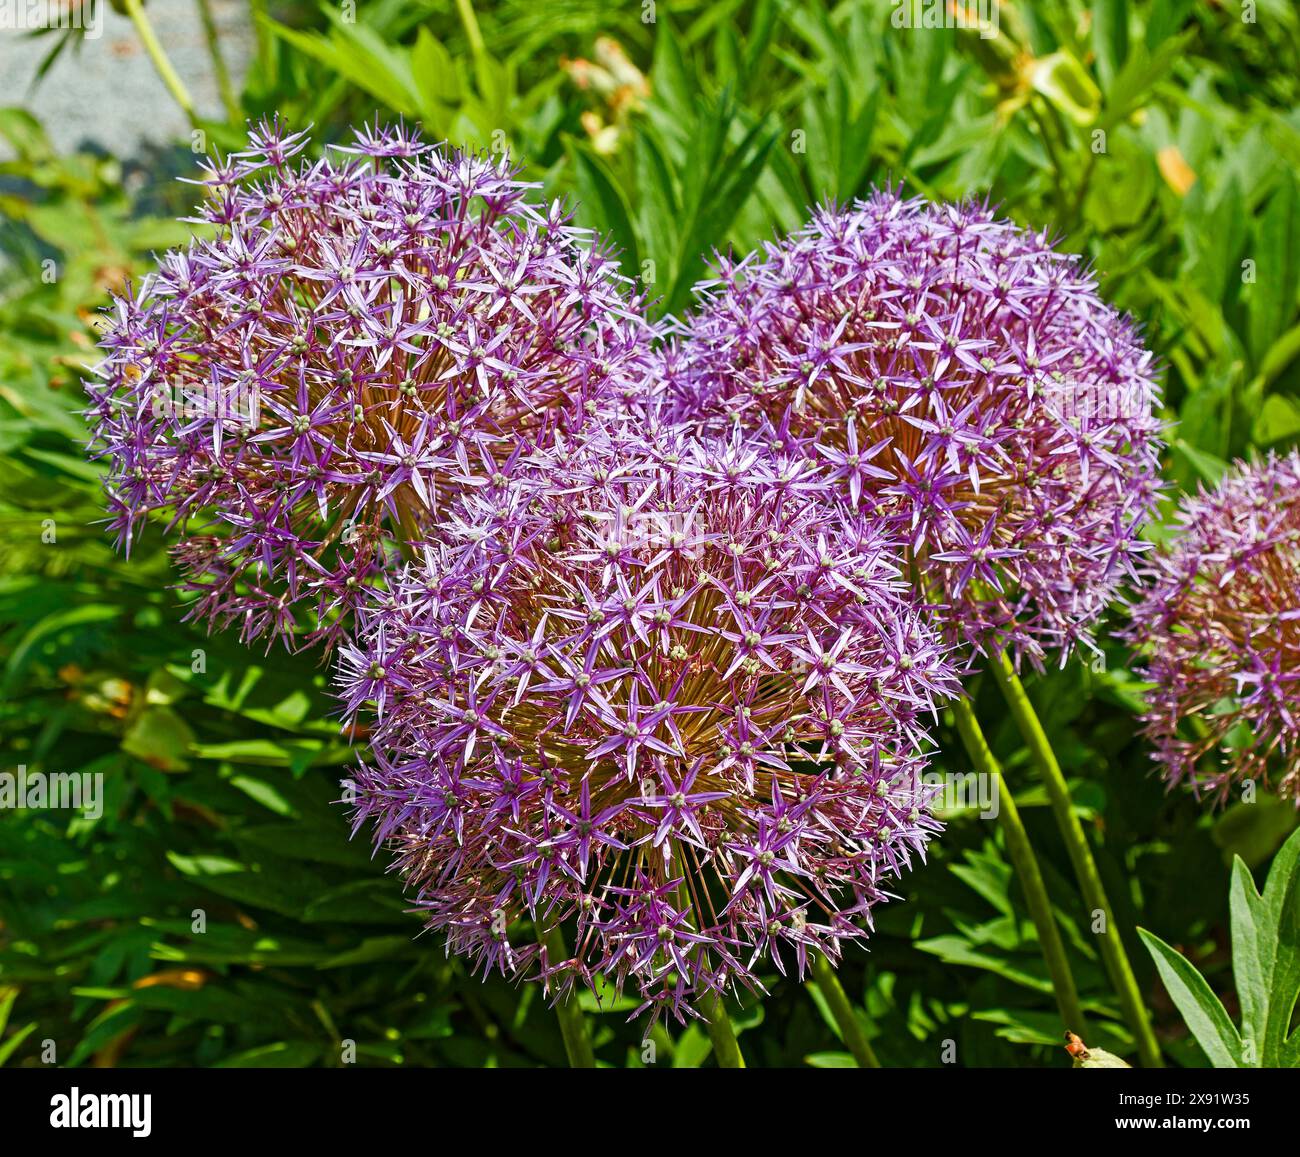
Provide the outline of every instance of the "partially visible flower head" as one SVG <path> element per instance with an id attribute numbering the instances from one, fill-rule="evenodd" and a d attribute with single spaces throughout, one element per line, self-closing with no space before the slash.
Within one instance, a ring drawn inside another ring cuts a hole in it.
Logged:
<path id="1" fill-rule="evenodd" d="M 709 446 L 664 433 L 654 441 L 600 424 L 580 444 L 520 465 L 508 488 L 467 494 L 439 540 L 359 614 L 360 636 L 340 650 L 339 679 L 348 714 L 374 713 L 373 762 L 357 772 L 358 824 L 371 817 L 377 841 L 389 843 L 431 924 L 481 967 L 521 975 L 532 968 L 561 990 L 603 977 L 639 992 L 646 1008 L 678 1014 L 702 993 L 756 982 L 766 963 L 803 970 L 810 947 L 836 956 L 935 830 L 922 777 L 925 716 L 956 684 L 937 642 L 906 599 L 886 540 L 867 526 L 829 517 L 812 496 L 824 485 L 807 460 L 765 458 L 737 444 Z M 546 959 L 534 928 L 569 923 L 571 959 Z"/>
<path id="2" fill-rule="evenodd" d="M 1089 629 L 1130 569 L 1139 526 L 1150 514 L 1158 486 L 1156 393 L 1151 360 L 1129 322 L 1100 300 L 1094 280 L 1076 259 L 977 204 L 939 205 L 882 192 L 848 210 L 821 210 L 802 231 L 740 262 L 723 261 L 685 328 L 682 352 L 668 359 L 667 393 L 680 416 L 715 429 L 736 421 L 763 440 L 799 450 L 828 466 L 843 498 L 857 508 L 894 519 L 929 600 L 948 607 L 950 636 L 979 650 L 1006 647 L 1038 664 L 1049 651 L 1091 644 Z"/>
<path id="3" fill-rule="evenodd" d="M 96 446 L 109 460 L 109 506 L 120 540 L 129 548 L 149 512 L 166 511 L 180 532 L 176 553 L 197 596 L 191 613 L 219 626 L 238 622 L 244 638 L 293 634 L 313 603 L 321 637 L 332 640 L 397 541 L 419 539 L 440 513 L 454 475 L 499 480 L 508 461 L 556 429 L 574 428 L 610 382 L 635 372 L 650 337 L 637 300 L 613 263 L 559 207 L 536 205 L 504 161 L 423 144 L 405 129 L 365 129 L 331 160 L 296 159 L 307 139 L 266 124 L 252 133 L 249 148 L 207 168 L 202 218 L 216 233 L 166 255 L 132 295 L 119 300 L 103 344 L 108 352 L 92 394 Z"/>
<path id="4" fill-rule="evenodd" d="M 1254 465 L 1240 464 L 1212 491 L 1184 498 L 1173 539 L 1148 562 L 1149 579 L 1126 632 L 1144 658 L 1140 674 L 1154 684 L 1144 726 L 1169 785 L 1188 784 L 1197 793 L 1225 801 L 1231 788 L 1250 780 L 1300 802 L 1300 452 Z"/>

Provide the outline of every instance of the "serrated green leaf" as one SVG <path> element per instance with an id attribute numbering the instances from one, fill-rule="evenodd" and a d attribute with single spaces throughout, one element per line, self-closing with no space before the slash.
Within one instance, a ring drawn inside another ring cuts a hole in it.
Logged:
<path id="1" fill-rule="evenodd" d="M 1242 1014 L 1243 1037 L 1255 1046 L 1253 1063 L 1267 1068 L 1281 1065 L 1293 1014 L 1300 991 L 1300 830 L 1293 834 L 1274 859 L 1263 895 L 1259 895 L 1247 865 L 1239 858 L 1234 861 L 1230 897 L 1234 973 Z"/>
<path id="2" fill-rule="evenodd" d="M 1139 928 L 1138 933 L 1153 959 L 1167 990 L 1199 1045 L 1216 1069 L 1241 1067 L 1242 1041 L 1223 1006 L 1204 978 L 1184 956 L 1145 929 Z"/>

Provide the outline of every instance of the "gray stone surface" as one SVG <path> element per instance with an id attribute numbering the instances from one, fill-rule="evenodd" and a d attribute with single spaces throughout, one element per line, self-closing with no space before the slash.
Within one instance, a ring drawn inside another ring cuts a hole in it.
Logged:
<path id="1" fill-rule="evenodd" d="M 162 146 L 187 138 L 190 125 L 157 74 L 129 19 L 113 11 L 106 0 L 100 0 L 101 36 L 82 42 L 78 51 L 70 45 L 34 90 L 31 86 L 40 63 L 53 44 L 52 33 L 33 37 L 22 31 L 0 29 L 0 104 L 24 106 L 39 118 L 61 152 L 89 145 L 124 158 L 134 158 L 148 145 Z M 191 94 L 200 116 L 224 117 L 196 0 L 149 0 L 144 7 L 166 53 Z M 246 0 L 211 0 L 224 58 L 238 92 L 252 50 L 253 33 Z"/>

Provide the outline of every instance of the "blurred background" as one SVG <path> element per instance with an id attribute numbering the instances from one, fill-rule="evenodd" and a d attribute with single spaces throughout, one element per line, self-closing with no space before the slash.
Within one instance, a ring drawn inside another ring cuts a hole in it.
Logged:
<path id="1" fill-rule="evenodd" d="M 746 251 L 805 220 L 810 206 L 892 183 L 933 198 L 987 197 L 1020 223 L 1049 229 L 1099 268 L 1105 296 L 1137 317 L 1164 370 L 1171 494 L 1217 478 L 1228 460 L 1300 440 L 1300 16 L 1291 0 L 1042 0 L 956 7 L 885 0 L 372 0 L 277 3 L 273 0 L 51 0 L 87 27 L 33 31 L 0 19 L 0 318 L 0 768 L 103 774 L 103 813 L 0 809 L 0 1065 L 341 1065 L 350 1039 L 357 1064 L 490 1066 L 564 1064 L 561 1039 L 536 987 L 475 979 L 425 936 L 363 837 L 351 842 L 338 795 L 349 759 L 315 655 L 260 654 L 184 624 L 159 532 L 124 562 L 100 525 L 99 469 L 84 458 L 83 383 L 95 361 L 95 314 L 160 250 L 185 241 L 197 155 L 240 147 L 246 121 L 274 113 L 328 142 L 373 119 L 421 121 L 428 137 L 501 153 L 613 240 L 662 313 L 685 308 L 714 248 Z M 1210 814 L 1185 795 L 1166 796 L 1134 731 L 1141 695 L 1121 646 L 1110 642 L 1105 671 L 1072 664 L 1029 685 L 1067 772 L 1169 1057 L 1204 1066 L 1131 931 L 1139 923 L 1186 952 L 1236 1015 L 1225 924 L 1230 857 L 1238 853 L 1261 875 L 1296 814 L 1269 801 Z M 881 916 L 869 952 L 851 953 L 841 974 L 885 1065 L 936 1066 L 949 1039 L 961 1065 L 1066 1064 L 1047 978 L 995 827 L 961 811 Z M 1041 855 L 1098 1045 L 1131 1056 L 1045 797 L 1010 722 L 990 729 Z M 773 972 L 770 997 L 735 1017 L 751 1065 L 848 1064 L 826 1011 L 801 986 Z M 640 1026 L 624 1023 L 633 1002 L 608 997 L 590 1017 L 603 1063 L 640 1065 Z M 697 1027 L 656 1027 L 659 1063 L 708 1064 L 708 1036 Z M 939 767 L 968 770 L 945 722 Z"/>

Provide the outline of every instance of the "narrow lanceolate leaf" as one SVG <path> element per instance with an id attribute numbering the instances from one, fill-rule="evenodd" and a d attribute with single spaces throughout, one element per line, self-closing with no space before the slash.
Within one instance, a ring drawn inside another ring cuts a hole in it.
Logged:
<path id="1" fill-rule="evenodd" d="M 1250 353 L 1257 363 L 1262 361 L 1274 342 L 1281 337 L 1295 317 L 1297 283 L 1300 279 L 1300 198 L 1297 194 L 1295 178 L 1287 172 L 1257 226 L 1255 251 L 1260 255 L 1258 275 L 1250 296 L 1248 333 Z"/>
<path id="2" fill-rule="evenodd" d="M 19 1029 L 5 1041 L 0 1044 L 0 1067 L 7 1063 L 21 1045 L 37 1027 L 37 1022 L 32 1022 Z"/>
<path id="3" fill-rule="evenodd" d="M 575 171 L 580 202 L 579 218 L 616 246 L 625 276 L 636 277 L 640 271 L 637 238 L 632 224 L 631 211 L 627 197 L 606 164 L 585 144 L 569 137 L 565 142 Z"/>
<path id="4" fill-rule="evenodd" d="M 1183 955 L 1146 930 L 1139 928 L 1138 932 L 1151 954 L 1165 986 L 1196 1040 L 1215 1068 L 1241 1068 L 1242 1042 L 1224 1007 L 1203 977 Z"/>
<path id="5" fill-rule="evenodd" d="M 1230 895 L 1234 971 L 1241 1006 L 1244 1044 L 1258 1052 L 1257 1064 L 1268 1068 L 1283 1065 L 1288 1032 L 1300 985 L 1300 831 L 1289 839 L 1275 859 L 1262 897 L 1257 891 L 1248 868 L 1240 858 L 1235 860 Z"/>

